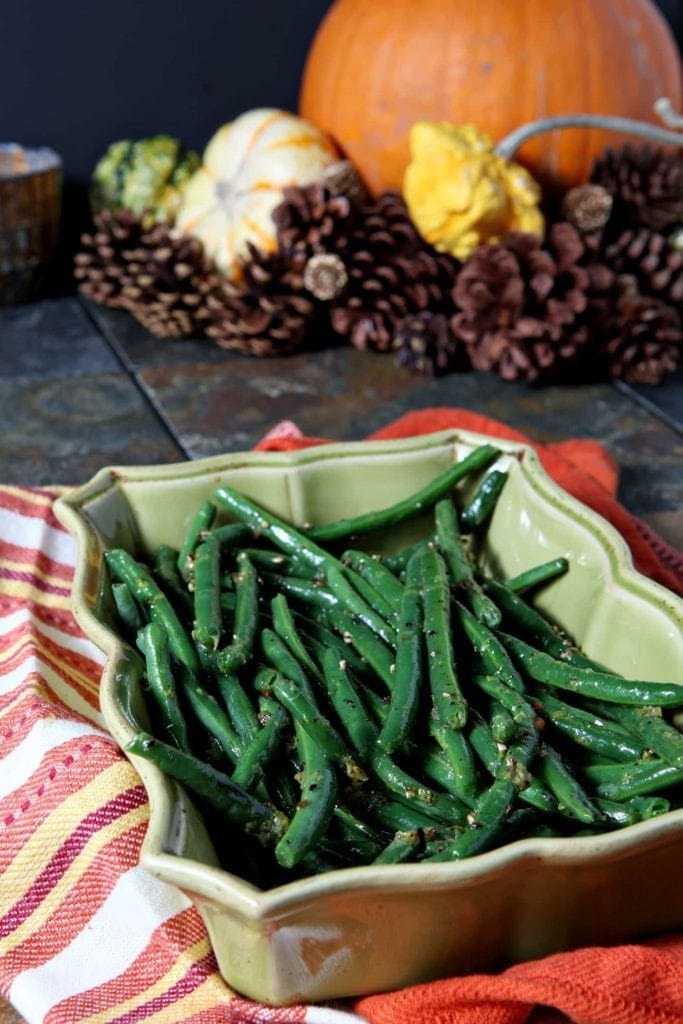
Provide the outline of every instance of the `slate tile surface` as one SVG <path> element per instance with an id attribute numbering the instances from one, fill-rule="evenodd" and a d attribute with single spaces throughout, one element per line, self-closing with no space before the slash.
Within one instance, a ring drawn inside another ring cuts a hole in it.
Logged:
<path id="1" fill-rule="evenodd" d="M 252 359 L 222 350 L 206 339 L 167 341 L 154 338 L 129 315 L 71 297 L 0 310 L 0 472 L 4 480 L 36 484 L 81 482 L 105 464 L 166 462 L 251 448 L 278 420 L 293 419 L 305 433 L 341 440 L 361 439 L 410 410 L 434 406 L 460 406 L 504 421 L 543 443 L 573 436 L 593 438 L 604 443 L 621 466 L 620 499 L 634 514 L 642 516 L 672 544 L 683 550 L 683 367 L 661 387 L 631 386 L 623 383 L 537 388 L 521 383 L 505 383 L 492 374 L 465 373 L 433 379 L 412 375 L 395 365 L 393 358 L 342 346 L 280 359 Z"/>

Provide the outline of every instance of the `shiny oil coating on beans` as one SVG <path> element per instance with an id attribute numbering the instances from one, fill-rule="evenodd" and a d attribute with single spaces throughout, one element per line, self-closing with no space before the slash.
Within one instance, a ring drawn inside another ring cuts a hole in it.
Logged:
<path id="1" fill-rule="evenodd" d="M 505 473 L 491 467 L 499 452 L 485 445 L 406 500 L 384 509 L 314 529 L 293 527 L 224 484 L 185 528 L 180 552 L 165 546 L 145 561 L 120 550 L 106 552 L 122 634 L 146 658 L 130 676 L 147 702 L 149 720 L 128 746 L 129 751 L 152 762 L 192 792 L 220 849 L 239 860 L 225 865 L 264 889 L 307 874 L 358 865 L 456 861 L 529 836 L 596 834 L 636 824 L 680 805 L 683 780 L 683 739 L 675 724 L 683 707 L 680 684 L 622 679 L 585 655 L 535 609 L 529 597 L 572 569 L 561 554 L 506 582 L 483 572 L 466 551 L 481 548 L 498 494 L 505 493 Z M 390 556 L 373 556 L 372 536 L 415 515 L 427 535 Z M 136 720 L 139 703 L 132 693 L 125 698 L 129 721 Z M 464 504 L 456 485 L 467 477 L 472 500 Z M 368 546 L 340 547 L 351 536 L 366 537 Z"/>

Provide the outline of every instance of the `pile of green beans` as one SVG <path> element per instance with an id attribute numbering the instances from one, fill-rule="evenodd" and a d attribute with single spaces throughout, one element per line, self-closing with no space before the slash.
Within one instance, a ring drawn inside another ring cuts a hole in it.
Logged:
<path id="1" fill-rule="evenodd" d="M 164 545 L 145 563 L 121 548 L 106 551 L 116 629 L 137 653 L 146 709 L 127 751 L 152 762 L 192 793 L 224 865 L 264 888 L 315 873 L 356 865 L 456 861 L 521 838 L 596 834 L 631 825 L 680 805 L 683 794 L 682 688 L 679 684 L 624 679 L 589 659 L 530 603 L 534 593 L 571 568 L 562 556 L 506 581 L 482 572 L 474 557 L 507 479 L 495 447 L 484 444 L 408 499 L 384 509 L 313 528 L 295 528 L 225 485 L 199 507 L 178 551 Z M 373 554 L 373 540 L 395 525 L 429 512 L 434 520 L 426 538 L 390 555 Z"/>

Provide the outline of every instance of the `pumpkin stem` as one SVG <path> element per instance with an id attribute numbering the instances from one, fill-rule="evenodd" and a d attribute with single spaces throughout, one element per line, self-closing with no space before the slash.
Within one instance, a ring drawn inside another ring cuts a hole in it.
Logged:
<path id="1" fill-rule="evenodd" d="M 522 126 L 508 135 L 496 145 L 495 152 L 507 160 L 511 160 L 519 148 L 530 138 L 553 130 L 577 127 L 586 127 L 640 136 L 658 142 L 679 147 L 683 146 L 683 116 L 676 113 L 670 100 L 663 98 L 655 102 L 655 111 L 668 128 L 633 119 L 607 115 L 582 114 L 557 116 L 540 119 Z"/>
<path id="2" fill-rule="evenodd" d="M 664 125 L 668 128 L 676 130 L 683 130 L 683 114 L 679 113 L 674 107 L 670 99 L 666 97 L 662 97 L 654 103 L 654 110 Z"/>

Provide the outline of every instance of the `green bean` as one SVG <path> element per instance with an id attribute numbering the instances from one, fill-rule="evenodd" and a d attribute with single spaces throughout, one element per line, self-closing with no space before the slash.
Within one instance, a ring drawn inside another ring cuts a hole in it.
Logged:
<path id="1" fill-rule="evenodd" d="M 298 688 L 311 703 L 315 704 L 314 692 L 306 672 L 281 638 L 273 631 L 266 627 L 261 631 L 261 648 L 266 659 L 281 675 L 297 684 Z M 270 678 L 271 684 L 275 680 L 271 672 Z"/>
<path id="2" fill-rule="evenodd" d="M 317 848 L 321 853 L 329 857 L 330 861 L 338 859 L 337 867 L 344 867 L 364 865 L 372 863 L 377 853 L 377 846 L 366 839 L 357 836 L 341 837 L 331 835 L 335 826 L 331 826 L 330 832 L 319 841 Z"/>
<path id="3" fill-rule="evenodd" d="M 330 721 L 322 714 L 316 704 L 305 695 L 293 681 L 276 672 L 274 677 L 270 682 L 269 689 L 292 716 L 293 721 L 302 728 L 330 759 L 347 768 L 354 766 L 353 759 L 345 743 Z"/>
<path id="4" fill-rule="evenodd" d="M 211 532 L 215 540 L 220 546 L 222 551 L 229 551 L 236 548 L 245 541 L 253 536 L 252 532 L 248 527 L 241 523 L 231 523 L 218 526 L 212 525 Z"/>
<path id="5" fill-rule="evenodd" d="M 614 760 L 627 762 L 642 757 L 645 751 L 643 745 L 633 741 L 629 734 L 615 723 L 611 725 L 586 711 L 573 707 L 558 699 L 546 691 L 535 690 L 535 694 L 542 711 L 547 713 L 547 719 L 551 726 L 580 746 Z"/>
<path id="6" fill-rule="evenodd" d="M 300 632 L 312 651 L 318 663 L 322 668 L 325 650 L 331 647 L 336 651 L 340 659 L 347 661 L 352 670 L 362 677 L 368 670 L 368 664 L 355 650 L 351 645 L 324 623 L 297 613 L 295 619 Z"/>
<path id="7" fill-rule="evenodd" d="M 378 735 L 377 729 L 365 709 L 362 698 L 349 674 L 345 661 L 341 660 L 336 650 L 329 647 L 325 652 L 323 659 L 324 678 L 328 695 L 347 736 L 363 760 L 368 760 L 376 744 Z"/>
<path id="8" fill-rule="evenodd" d="M 299 724 L 295 723 L 297 742 L 303 764 L 301 795 L 294 814 L 284 834 L 275 847 L 275 857 L 282 867 L 291 868 L 300 862 L 306 854 L 314 848 L 327 829 L 333 816 L 337 790 L 335 773 L 326 755 Z"/>
<path id="9" fill-rule="evenodd" d="M 667 813 L 671 808 L 670 801 L 662 797 L 634 797 L 628 800 L 620 802 L 597 797 L 594 801 L 595 805 L 602 814 L 605 820 L 616 827 L 623 827 Z"/>
<path id="10" fill-rule="evenodd" d="M 395 629 L 371 607 L 349 581 L 340 568 L 333 564 L 328 564 L 325 569 L 325 576 L 328 588 L 338 599 L 341 605 L 351 614 L 370 629 L 382 640 L 389 645 L 395 641 Z"/>
<path id="11" fill-rule="evenodd" d="M 474 677 L 474 683 L 491 697 L 498 701 L 510 712 L 517 727 L 518 733 L 514 743 L 508 747 L 497 772 L 496 780 L 509 778 L 518 790 L 526 789 L 532 780 L 528 767 L 539 746 L 539 730 L 544 724 L 530 704 L 516 691 L 512 689 L 495 677 L 478 675 Z"/>
<path id="12" fill-rule="evenodd" d="M 153 578 L 150 572 L 123 549 L 109 549 L 104 556 L 111 571 L 115 578 L 127 584 L 133 595 L 142 605 L 148 609 L 153 620 L 159 622 L 166 630 L 170 650 L 176 659 L 197 675 L 200 669 L 198 655 L 168 598 Z"/>
<path id="13" fill-rule="evenodd" d="M 144 626 L 138 635 L 138 645 L 145 658 L 147 679 L 160 714 L 163 729 L 170 740 L 178 749 L 189 751 L 190 747 L 185 719 L 179 703 L 175 681 L 171 668 L 167 634 L 161 625 L 151 622 Z"/>
<path id="14" fill-rule="evenodd" d="M 320 681 L 324 678 L 321 670 L 311 657 L 300 635 L 294 620 L 285 595 L 281 593 L 275 596 L 271 602 L 271 613 L 273 628 L 287 646 L 306 672 L 312 677 Z"/>
<path id="15" fill-rule="evenodd" d="M 469 737 L 471 745 L 489 774 L 495 777 L 503 761 L 507 748 L 504 744 L 498 744 L 494 741 L 489 728 L 483 721 L 477 721 L 470 730 Z M 557 812 L 557 803 L 554 797 L 544 784 L 536 778 L 532 778 L 529 782 L 519 793 L 519 798 L 526 803 L 548 814 L 553 814 Z"/>
<path id="16" fill-rule="evenodd" d="M 456 510 L 451 499 L 443 499 L 435 505 L 435 517 L 437 529 L 437 544 L 447 564 L 451 580 L 457 591 L 470 606 L 477 619 L 491 627 L 499 625 L 501 620 L 501 614 L 497 607 L 484 592 L 473 576 L 472 566 L 461 542 Z"/>
<path id="17" fill-rule="evenodd" d="M 624 765 L 585 765 L 582 769 L 583 773 L 590 782 L 597 796 L 618 801 L 627 800 L 635 796 L 647 796 L 657 791 L 683 782 L 683 768 L 678 768 L 658 760 L 653 760 Z"/>
<path id="18" fill-rule="evenodd" d="M 193 612 L 193 599 L 186 588 L 177 568 L 178 552 L 168 545 L 159 545 L 154 554 L 152 573 L 162 589 L 167 595 L 178 612 L 185 617 L 190 617 Z"/>
<path id="19" fill-rule="evenodd" d="M 370 843 L 375 844 L 378 853 L 384 837 L 384 831 L 380 832 L 370 824 L 354 815 L 349 809 L 337 803 L 334 809 L 335 826 L 344 838 L 361 838 Z"/>
<path id="20" fill-rule="evenodd" d="M 498 499 L 507 479 L 507 472 L 493 469 L 489 472 L 480 483 L 471 499 L 461 511 L 459 518 L 461 526 L 472 530 L 482 526 L 492 514 Z"/>
<path id="21" fill-rule="evenodd" d="M 389 627 L 389 636 L 391 636 L 396 627 L 397 610 L 386 598 L 383 593 L 376 589 L 363 574 L 359 573 L 349 565 L 343 563 L 343 574 L 352 587 L 365 602 Z"/>
<path id="22" fill-rule="evenodd" d="M 196 546 L 194 558 L 194 624 L 193 635 L 196 642 L 211 651 L 215 651 L 219 645 L 222 629 L 222 616 L 220 600 L 220 549 L 214 538 L 210 535 Z"/>
<path id="23" fill-rule="evenodd" d="M 471 748 L 469 743 L 463 731 L 446 729 L 440 721 L 433 719 L 430 723 L 430 731 L 439 744 L 453 770 L 453 778 L 456 795 L 465 803 L 470 806 L 477 792 L 478 781 Z"/>
<path id="24" fill-rule="evenodd" d="M 506 744 L 496 742 L 493 737 L 490 726 L 478 716 L 473 716 L 474 720 L 468 731 L 468 737 L 472 748 L 490 775 L 495 777 L 507 748 Z"/>
<path id="25" fill-rule="evenodd" d="M 360 691 L 363 701 L 370 711 L 376 723 L 381 727 L 386 719 L 389 709 L 389 696 L 381 696 L 367 684 L 360 684 L 361 688 Z"/>
<path id="26" fill-rule="evenodd" d="M 270 572 L 274 579 L 282 575 L 296 575 L 293 568 L 298 568 L 301 563 L 295 563 L 294 560 L 281 552 L 249 547 L 250 548 L 242 548 L 248 556 L 253 565 L 260 569 Z"/>
<path id="27" fill-rule="evenodd" d="M 276 752 L 269 771 L 267 782 L 268 790 L 273 793 L 273 802 L 279 807 L 290 817 L 294 814 L 300 795 L 295 781 L 295 777 L 300 769 L 300 765 L 295 764 L 295 760 L 288 755 L 287 750 L 289 743 L 289 733 L 287 733 L 280 749 Z M 271 710 L 262 712 L 261 716 L 265 725 L 272 716 L 277 713 L 274 708 L 282 709 L 274 702 L 275 707 Z"/>
<path id="28" fill-rule="evenodd" d="M 364 579 L 387 602 L 392 614 L 397 615 L 399 611 L 403 594 L 403 586 L 394 574 L 382 564 L 378 557 L 352 549 L 347 549 L 341 556 L 342 563 L 348 566 Z"/>
<path id="29" fill-rule="evenodd" d="M 280 743 L 284 729 L 288 720 L 288 716 L 283 708 L 277 708 L 254 737 L 243 749 L 236 767 L 231 777 L 233 782 L 241 786 L 247 791 L 251 791 L 264 777 L 265 768 L 271 763 Z"/>
<path id="30" fill-rule="evenodd" d="M 414 744 L 405 744 L 404 749 L 406 757 L 418 765 L 421 774 L 460 801 L 461 783 L 457 780 L 451 763 L 438 745 L 422 745 L 418 747 Z"/>
<path id="31" fill-rule="evenodd" d="M 357 620 L 347 612 L 335 606 L 327 612 L 328 619 L 331 624 L 340 634 L 345 642 L 351 645 L 385 684 L 390 691 L 394 688 L 395 656 L 393 651 L 363 623 Z"/>
<path id="32" fill-rule="evenodd" d="M 398 578 L 405 572 L 408 563 L 415 553 L 422 551 L 428 546 L 436 542 L 436 536 L 432 535 L 421 539 L 397 552 L 380 556 L 380 562 L 382 566 L 391 572 Z"/>
<path id="33" fill-rule="evenodd" d="M 293 597 L 305 605 L 311 605 L 322 608 L 338 604 L 338 599 L 328 589 L 318 582 L 294 576 L 280 576 L 267 572 L 261 572 L 261 577 L 265 584 L 271 588 L 289 597 Z"/>
<path id="34" fill-rule="evenodd" d="M 630 804 L 630 802 L 619 802 L 597 797 L 592 800 L 593 802 L 607 824 L 619 828 L 637 823 L 640 819 L 636 810 Z"/>
<path id="35" fill-rule="evenodd" d="M 433 549 L 429 549 L 420 556 L 422 564 L 424 624 L 428 661 L 428 672 L 435 712 L 448 729 L 462 729 L 467 719 L 468 708 L 457 677 L 455 657 L 451 636 L 450 595 L 444 562 L 439 554 Z"/>
<path id="36" fill-rule="evenodd" d="M 417 712 L 422 680 L 423 652 L 422 629 L 423 620 L 420 581 L 422 562 L 418 555 L 409 562 L 406 575 L 406 586 L 402 590 L 397 633 L 395 668 L 392 693 L 387 716 L 383 724 L 377 741 L 381 749 L 390 754 L 404 743 L 413 724 Z"/>
<path id="37" fill-rule="evenodd" d="M 236 599 L 232 641 L 229 646 L 219 649 L 216 655 L 216 662 L 220 672 L 226 674 L 234 673 L 245 665 L 251 656 L 258 623 L 258 579 L 256 571 L 245 552 L 239 552 L 237 556 L 238 572 L 235 584 Z"/>
<path id="38" fill-rule="evenodd" d="M 532 807 L 526 807 L 511 811 L 506 822 L 506 842 L 510 842 L 524 838 L 548 838 L 562 835 L 559 831 L 550 826 L 541 819 L 536 808 Z"/>
<path id="39" fill-rule="evenodd" d="M 581 785 L 573 776 L 557 753 L 546 744 L 542 744 L 540 749 L 537 770 L 540 778 L 546 784 L 557 800 L 559 809 L 586 824 L 593 824 L 602 821 L 602 814 L 590 799 Z"/>
<path id="40" fill-rule="evenodd" d="M 629 680 L 610 673 L 563 663 L 511 636 L 500 634 L 505 645 L 525 672 L 538 682 L 607 701 L 635 705 L 660 706 L 672 706 L 680 704 L 683 699 L 683 688 L 680 684 L 672 683 Z"/>
<path id="41" fill-rule="evenodd" d="M 399 802 L 398 800 L 388 798 L 375 792 L 368 794 L 366 808 L 371 818 L 384 828 L 393 831 L 420 829 L 437 833 L 444 827 L 442 823 L 424 813 L 424 809 L 416 806 L 414 801 Z"/>
<path id="42" fill-rule="evenodd" d="M 131 592 L 126 583 L 121 582 L 112 584 L 111 590 L 117 615 L 123 629 L 130 639 L 134 639 L 138 632 L 144 625 L 140 610 Z"/>
<path id="43" fill-rule="evenodd" d="M 286 817 L 272 805 L 265 804 L 234 783 L 230 777 L 195 757 L 168 745 L 144 732 L 138 732 L 126 746 L 127 752 L 141 757 L 154 763 L 166 774 L 182 783 L 243 828 L 248 834 L 253 835 L 265 844 L 271 843 L 282 834 L 287 822 Z"/>
<path id="44" fill-rule="evenodd" d="M 590 705 L 596 712 L 616 721 L 627 733 L 668 763 L 678 767 L 683 767 L 683 735 L 671 724 L 662 717 L 660 708 L 647 707 L 625 707 L 600 701 L 591 701 Z M 639 753 L 634 756 L 641 756 L 642 752 L 641 748 Z"/>
<path id="45" fill-rule="evenodd" d="M 487 850 L 501 838 L 512 805 L 518 793 L 526 788 L 530 783 L 529 765 L 538 750 L 539 738 L 535 727 L 529 728 L 529 716 L 516 692 L 505 687 L 496 680 L 491 680 L 491 688 L 497 691 L 496 696 L 503 695 L 514 709 L 513 716 L 520 726 L 520 738 L 509 747 L 492 784 L 479 799 L 476 812 L 472 814 L 470 827 L 438 853 L 424 859 L 430 862 L 458 860 Z"/>
<path id="46" fill-rule="evenodd" d="M 523 681 L 504 646 L 493 632 L 477 619 L 461 603 L 455 602 L 455 608 L 458 619 L 472 647 L 481 659 L 486 672 L 491 675 L 495 675 L 509 687 L 521 693 L 525 689 Z"/>
<path id="47" fill-rule="evenodd" d="M 242 744 L 245 745 L 254 739 L 260 728 L 256 712 L 238 677 L 232 674 L 217 674 L 216 679 L 216 684 L 231 722 Z"/>
<path id="48" fill-rule="evenodd" d="M 387 507 L 307 530 L 307 536 L 314 541 L 336 541 L 387 528 L 413 517 L 429 509 L 442 497 L 451 491 L 455 485 L 471 473 L 486 467 L 499 455 L 499 450 L 487 444 L 476 449 L 461 461 L 451 466 L 411 496 Z"/>
<path id="49" fill-rule="evenodd" d="M 316 570 L 323 568 L 329 562 L 330 555 L 301 532 L 226 485 L 217 488 L 215 498 L 220 504 L 231 511 L 233 515 L 252 529 L 257 536 L 262 535 L 281 550 L 297 559 L 301 559 Z"/>
<path id="50" fill-rule="evenodd" d="M 234 730 L 216 699 L 203 688 L 195 676 L 182 666 L 179 670 L 179 680 L 180 686 L 197 719 L 204 727 L 218 742 L 222 750 L 234 765 L 239 761 L 243 747 L 243 743 Z"/>
<path id="51" fill-rule="evenodd" d="M 321 838 L 313 852 L 327 860 L 329 866 L 321 869 L 326 871 L 350 867 L 354 867 L 371 864 L 376 852 L 376 846 L 368 841 L 359 837 L 344 838 L 334 834 L 334 825 L 332 825 L 329 832 Z M 305 868 L 307 874 L 312 873 L 307 865 L 308 854 L 306 859 L 301 861 L 299 866 Z"/>
<path id="52" fill-rule="evenodd" d="M 568 560 L 564 557 L 559 557 L 528 569 L 521 573 L 505 581 L 505 586 L 514 593 L 521 594 L 553 580 L 567 572 L 569 567 Z"/>
<path id="53" fill-rule="evenodd" d="M 518 629 L 533 640 L 534 644 L 550 655 L 561 660 L 571 659 L 573 663 L 593 667 L 598 667 L 578 652 L 569 639 L 563 636 L 542 616 L 520 597 L 499 581 L 488 579 L 485 584 L 485 588 L 492 596 L 504 615 Z"/>
<path id="54" fill-rule="evenodd" d="M 196 548 L 206 531 L 210 529 L 214 522 L 217 512 L 216 506 L 210 501 L 203 501 L 191 521 L 182 543 L 177 560 L 177 567 L 180 574 L 186 581 L 191 579 L 193 571 L 193 556 Z"/>
<path id="55" fill-rule="evenodd" d="M 544 721 L 540 718 L 532 705 L 525 697 L 501 680 L 499 676 L 491 675 L 474 675 L 473 683 L 495 700 L 499 701 L 502 706 L 510 712 L 517 727 L 528 733 L 535 733 L 544 727 Z"/>
<path id="56" fill-rule="evenodd" d="M 515 723 L 510 712 L 504 707 L 495 701 L 491 709 L 490 720 L 490 727 L 493 738 L 496 742 L 507 744 L 513 740 L 515 735 L 516 729 Z"/>
<path id="57" fill-rule="evenodd" d="M 452 796 L 436 792 L 404 771 L 387 755 L 377 750 L 370 757 L 370 766 L 395 799 L 413 804 L 417 803 L 422 813 L 446 823 L 455 823 L 462 819 L 461 806 Z"/>
<path id="58" fill-rule="evenodd" d="M 392 839 L 374 859 L 373 864 L 391 864 L 402 863 L 413 858 L 422 844 L 422 838 L 418 830 L 397 832 Z"/>
<path id="59" fill-rule="evenodd" d="M 633 798 L 627 802 L 628 806 L 633 809 L 634 813 L 638 815 L 638 820 L 644 821 L 661 815 L 668 812 L 671 808 L 670 801 L 663 797 L 653 797 L 640 796 Z"/>
<path id="60" fill-rule="evenodd" d="M 221 612 L 223 615 L 227 614 L 234 618 L 235 602 L 235 596 L 234 592 L 222 590 L 220 594 L 220 604 Z"/>
<path id="61" fill-rule="evenodd" d="M 425 863 L 445 862 L 462 859 L 486 851 L 498 841 L 508 815 L 510 803 L 514 796 L 515 788 L 509 780 L 496 779 L 483 798 L 480 804 L 481 821 L 475 820 L 456 838 L 448 843 L 438 852 L 424 858 Z"/>

